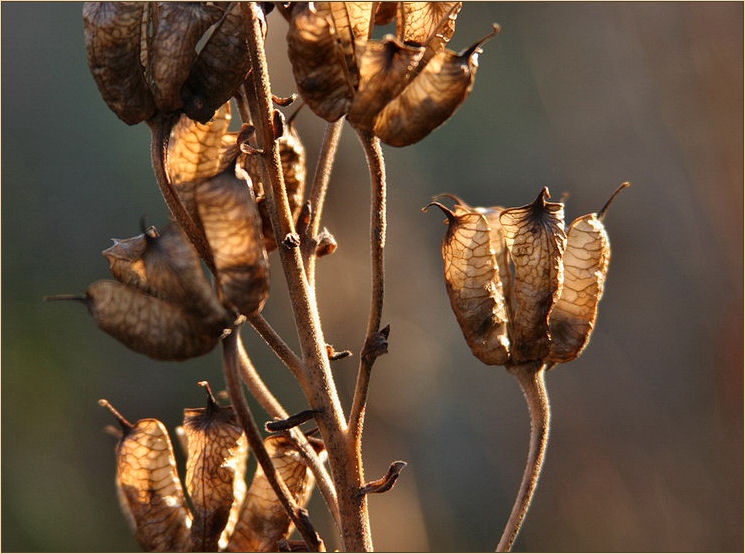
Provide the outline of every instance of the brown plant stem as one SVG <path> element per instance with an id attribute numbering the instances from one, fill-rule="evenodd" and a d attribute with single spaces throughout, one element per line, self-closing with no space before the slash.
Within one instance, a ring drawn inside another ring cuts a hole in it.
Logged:
<path id="1" fill-rule="evenodd" d="M 295 525 L 308 546 L 314 551 L 318 551 L 319 539 L 317 534 L 307 518 L 307 514 L 304 509 L 297 505 L 289 490 L 274 466 L 267 451 L 255 420 L 248 406 L 239 377 L 239 360 L 237 342 L 237 329 L 223 340 L 223 367 L 227 387 L 233 407 L 247 437 L 249 444 L 255 455 L 271 486 L 287 514 Z"/>
<path id="2" fill-rule="evenodd" d="M 386 183 L 385 166 L 380 141 L 370 133 L 359 131 L 358 136 L 365 152 L 370 173 L 372 202 L 370 227 L 372 288 L 370 310 L 365 342 L 359 365 L 352 408 L 349 419 L 350 443 L 355 450 L 361 449 L 361 439 L 372 367 L 378 355 L 370 353 L 366 355 L 365 349 L 373 339 L 373 335 L 380 330 L 384 292 L 384 252 L 386 229 Z"/>
<path id="3" fill-rule="evenodd" d="M 277 356 L 292 372 L 295 377 L 299 380 L 304 380 L 304 369 L 302 361 L 261 314 L 257 312 L 248 316 L 248 320 L 254 329 L 264 340 Z"/>
<path id="4" fill-rule="evenodd" d="M 313 290 L 315 286 L 316 239 L 320 230 L 320 224 L 326 195 L 341 133 L 343 126 L 344 119 L 340 119 L 327 125 L 315 170 L 310 192 L 311 221 L 305 234 L 302 238 L 302 247 L 303 263 L 306 270 L 309 287 Z"/>
<path id="5" fill-rule="evenodd" d="M 307 378 L 301 384 L 311 409 L 319 410 L 316 421 L 329 456 L 329 463 L 337 492 L 342 531 L 343 548 L 348 551 L 368 551 L 372 549 L 366 499 L 357 495 L 362 483 L 362 463 L 356 452 L 347 448 L 346 423 L 332 376 L 327 352 L 314 295 L 309 290 L 299 249 L 282 244 L 284 237 L 295 231 L 287 197 L 277 145 L 272 128 L 273 110 L 267 64 L 259 21 L 260 16 L 258 4 L 250 1 L 249 6 L 252 15 L 247 34 L 252 63 L 251 79 L 256 97 L 256 119 L 254 123 L 258 129 L 265 181 L 270 184 L 271 194 L 267 194 L 267 204 L 288 288 Z"/>
<path id="6" fill-rule="evenodd" d="M 537 486 L 544 459 L 548 441 L 550 418 L 550 407 L 545 385 L 545 367 L 538 364 L 527 364 L 507 368 L 517 378 L 529 408 L 530 416 L 530 446 L 521 484 L 511 513 L 500 540 L 496 549 L 497 552 L 509 552 L 516 539 L 529 508 L 534 493 Z"/>

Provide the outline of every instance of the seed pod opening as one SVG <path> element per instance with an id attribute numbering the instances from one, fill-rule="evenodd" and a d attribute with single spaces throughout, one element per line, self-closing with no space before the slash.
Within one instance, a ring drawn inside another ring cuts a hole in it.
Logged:
<path id="1" fill-rule="evenodd" d="M 549 354 L 550 340 L 548 316 L 560 294 L 563 278 L 562 258 L 566 244 L 563 204 L 546 202 L 549 197 L 548 190 L 545 186 L 534 202 L 522 207 L 504 210 L 500 217 L 507 248 L 514 266 L 514 278 L 510 299 L 514 316 L 511 321 L 510 335 L 512 343 L 511 356 L 515 363 L 544 359 Z"/>
<path id="2" fill-rule="evenodd" d="M 222 534 L 230 535 L 234 527 L 246 492 L 245 472 L 248 449 L 246 438 L 232 408 L 218 405 L 207 385 L 203 383 L 208 391 L 208 404 L 206 408 L 184 410 L 184 428 L 188 450 L 186 474 L 186 484 L 193 507 L 193 523 L 191 529 L 191 551 L 202 552 L 218 552 L 218 543 Z"/>
<path id="3" fill-rule="evenodd" d="M 490 365 L 502 365 L 507 362 L 510 345 L 507 333 L 507 312 L 496 260 L 490 245 L 490 230 L 484 215 L 458 210 L 454 213 L 439 203 L 432 203 L 443 210 L 448 219 L 448 228 L 442 246 L 446 287 L 451 305 L 466 340 L 474 355 L 483 362 Z"/>
<path id="4" fill-rule="evenodd" d="M 278 551 L 277 542 L 290 535 L 291 523 L 262 469 L 258 467 L 248 490 L 238 523 L 226 549 L 230 552 L 265 552 Z M 301 506 L 305 506 L 310 498 L 315 481 L 312 472 L 304 465 L 300 453 L 287 437 L 273 434 L 265 439 L 265 445 L 274 465 L 287 486 L 297 504 Z M 319 454 L 325 453 L 322 444 L 317 441 L 310 442 Z"/>
<path id="5" fill-rule="evenodd" d="M 130 126 L 150 118 L 155 112 L 155 104 L 146 83 L 141 63 L 142 23 L 149 6 L 144 2 L 85 2 L 83 8 L 84 30 L 89 66 L 97 86 L 104 100 L 111 110 L 122 120 Z"/>
<path id="6" fill-rule="evenodd" d="M 439 51 L 443 50 L 454 34 L 456 19 L 462 7 L 462 2 L 397 2 L 397 35 L 400 41 L 426 45 L 427 51 L 424 55 L 423 63 L 427 63 L 431 57 Z"/>
<path id="7" fill-rule="evenodd" d="M 143 419 L 132 425 L 121 418 L 124 433 L 116 448 L 116 485 L 121 508 L 130 524 L 138 542 L 146 552 L 173 552 L 184 551 L 188 544 L 188 536 L 191 519 L 185 501 L 182 487 L 178 477 L 172 445 L 164 425 L 156 419 Z M 109 406 L 108 402 L 101 400 L 100 405 Z"/>

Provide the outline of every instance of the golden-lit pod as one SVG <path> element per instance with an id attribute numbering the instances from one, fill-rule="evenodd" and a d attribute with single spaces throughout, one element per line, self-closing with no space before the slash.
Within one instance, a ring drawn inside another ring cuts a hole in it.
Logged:
<path id="1" fill-rule="evenodd" d="M 149 118 L 155 113 L 155 103 L 146 83 L 141 61 L 142 23 L 149 5 L 144 2 L 85 2 L 83 8 L 84 30 L 89 67 L 103 99 L 112 111 L 127 124 L 133 125 Z"/>
<path id="2" fill-rule="evenodd" d="M 119 420 L 124 432 L 116 447 L 116 485 L 121 508 L 132 529 L 139 544 L 146 552 L 184 552 L 188 545 L 188 538 L 191 519 L 178 476 L 172 445 L 165 426 L 157 419 L 141 419 L 133 425 L 126 420 L 105 400 L 100 400 L 99 404 L 110 409 Z"/>
<path id="3" fill-rule="evenodd" d="M 192 69 L 182 90 L 183 110 L 190 118 L 205 124 L 213 117 L 216 110 L 225 104 L 236 92 L 238 88 L 246 79 L 250 70 L 250 58 L 247 37 L 247 26 L 252 16 L 250 6 L 245 2 L 232 2 L 225 4 L 219 2 L 214 5 L 225 5 L 223 15 L 194 62 Z"/>
<path id="4" fill-rule="evenodd" d="M 290 124 L 286 124 L 284 133 L 278 140 L 278 146 L 289 206 L 293 215 L 296 219 L 303 204 L 306 184 L 306 150 L 296 128 Z"/>
<path id="5" fill-rule="evenodd" d="M 459 210 L 455 213 L 439 203 L 433 202 L 430 206 L 434 205 L 443 210 L 448 220 L 448 228 L 442 244 L 445 282 L 451 306 L 465 338 L 474 355 L 485 364 L 502 365 L 507 362 L 510 349 L 507 312 L 495 256 L 491 250 L 489 227 L 483 215 Z"/>
<path id="6" fill-rule="evenodd" d="M 228 304 L 242 314 L 247 315 L 261 310 L 269 294 L 269 264 L 263 242 L 261 218 L 249 183 L 238 179 L 232 170 L 228 170 L 198 185 L 196 192 L 196 202 L 201 222 L 208 242 L 212 251 L 217 272 L 216 278 Z"/>
<path id="7" fill-rule="evenodd" d="M 374 18 L 374 24 L 382 26 L 389 24 L 396 18 L 398 2 L 392 2 L 382 1 L 376 3 Z"/>
<path id="8" fill-rule="evenodd" d="M 514 279 L 509 300 L 512 306 L 512 316 L 510 332 L 512 361 L 519 363 L 544 359 L 549 354 L 550 340 L 548 321 L 549 314 L 560 294 L 563 281 L 563 268 L 562 259 L 566 245 L 566 234 L 564 230 L 564 204 L 547 202 L 550 196 L 545 186 L 534 202 L 522 207 L 503 210 L 500 216 L 506 243 L 514 268 Z"/>
<path id="9" fill-rule="evenodd" d="M 151 6 L 152 32 L 148 42 L 148 62 L 146 75 L 156 104 L 159 110 L 168 112 L 177 110 L 182 106 L 181 89 L 191 70 L 191 66 L 197 56 L 196 45 L 210 26 L 216 22 L 222 14 L 221 10 L 204 2 L 182 2 L 153 2 Z"/>
<path id="10" fill-rule="evenodd" d="M 462 7 L 462 2 L 397 2 L 397 37 L 403 42 L 413 42 L 426 46 L 423 63 L 427 63 L 432 56 L 445 48 L 455 32 L 456 19 Z"/>
<path id="11" fill-rule="evenodd" d="M 480 46 L 498 32 L 496 25 L 494 31 L 469 48 L 459 54 L 446 49 L 437 53 L 413 79 L 398 97 L 393 100 L 378 114 L 374 126 L 374 134 L 387 144 L 399 147 L 405 146 L 418 142 L 446 121 L 465 100 L 472 89 L 478 65 L 478 54 L 482 52 Z"/>
<path id="12" fill-rule="evenodd" d="M 346 113 L 353 94 L 353 89 L 347 77 L 347 71 L 338 48 L 332 20 L 316 13 L 309 5 L 296 4 L 291 9 L 287 38 L 288 54 L 299 93 L 314 113 L 329 122 L 336 121 Z"/>
<path id="13" fill-rule="evenodd" d="M 290 534 L 291 523 L 262 469 L 258 467 L 247 493 L 238 522 L 226 548 L 230 552 L 265 552 L 278 551 L 277 542 Z M 310 498 L 315 481 L 311 471 L 305 465 L 298 450 L 286 436 L 273 435 L 266 438 L 264 442 L 273 463 L 298 505 L 305 506 Z M 325 457 L 325 451 L 319 441 L 310 441 L 317 452 Z"/>
<path id="14" fill-rule="evenodd" d="M 216 346 L 222 331 L 177 306 L 115 281 L 101 280 L 89 285 L 83 301 L 100 329 L 112 336 L 131 349 L 155 359 L 164 360 L 184 360 L 206 354 Z"/>
<path id="15" fill-rule="evenodd" d="M 408 79 L 420 61 L 424 48 L 405 45 L 390 34 L 380 40 L 357 41 L 358 59 L 360 78 L 357 92 L 349 108 L 348 119 L 354 126 L 368 131 L 372 130 L 376 117 L 385 106 L 401 93 L 408 83 Z"/>
<path id="16" fill-rule="evenodd" d="M 185 410 L 183 427 L 187 444 L 186 485 L 192 503 L 193 519 L 190 537 L 191 545 L 189 550 L 196 552 L 216 552 L 221 535 L 230 535 L 235 527 L 246 490 L 245 473 L 248 450 L 246 438 L 232 408 L 218 405 L 206 382 L 201 382 L 208 392 L 208 407 Z"/>

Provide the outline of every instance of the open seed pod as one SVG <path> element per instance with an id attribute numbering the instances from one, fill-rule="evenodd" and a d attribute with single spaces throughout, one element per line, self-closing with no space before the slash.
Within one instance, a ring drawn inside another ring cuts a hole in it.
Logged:
<path id="1" fill-rule="evenodd" d="M 184 551 L 188 545 L 190 517 L 177 471 L 172 445 L 164 425 L 156 419 L 143 419 L 132 425 L 110 406 L 106 400 L 100 400 L 99 404 L 108 407 L 120 422 L 123 433 L 116 447 L 116 485 L 121 508 L 142 548 L 149 552 L 173 552 Z"/>
<path id="2" fill-rule="evenodd" d="M 201 382 L 208 392 L 208 403 L 206 408 L 184 410 L 184 430 L 188 452 L 185 482 L 192 502 L 193 520 L 190 537 L 190 550 L 197 552 L 218 552 L 218 543 L 222 535 L 225 543 L 235 527 L 246 490 L 245 473 L 248 449 L 246 438 L 232 408 L 218 405 L 206 382 Z"/>
<path id="3" fill-rule="evenodd" d="M 235 529 L 226 548 L 228 552 L 265 552 L 278 551 L 277 542 L 290 535 L 291 523 L 262 469 L 258 467 L 249 488 Z M 281 435 L 273 435 L 266 438 L 264 442 L 272 461 L 298 505 L 305 506 L 310 498 L 315 481 L 311 472 L 304 464 L 300 454 L 289 438 Z M 311 443 L 319 454 L 325 453 L 322 443 L 312 439 Z"/>

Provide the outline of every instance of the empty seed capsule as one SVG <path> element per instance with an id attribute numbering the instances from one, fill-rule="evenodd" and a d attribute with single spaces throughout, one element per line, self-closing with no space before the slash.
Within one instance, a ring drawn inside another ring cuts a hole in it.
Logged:
<path id="1" fill-rule="evenodd" d="M 462 2 L 397 2 L 397 36 L 402 42 L 426 45 L 427 51 L 424 55 L 423 63 L 427 63 L 432 56 L 445 48 L 455 31 L 456 19 L 462 7 Z"/>

